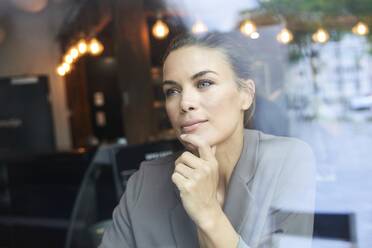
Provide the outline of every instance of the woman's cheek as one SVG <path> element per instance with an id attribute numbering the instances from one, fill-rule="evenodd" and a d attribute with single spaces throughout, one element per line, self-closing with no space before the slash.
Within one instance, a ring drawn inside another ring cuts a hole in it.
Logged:
<path id="1" fill-rule="evenodd" d="M 174 111 L 172 107 L 169 103 L 166 103 L 166 111 L 168 118 L 171 123 L 174 128 L 175 126 L 175 115 Z"/>

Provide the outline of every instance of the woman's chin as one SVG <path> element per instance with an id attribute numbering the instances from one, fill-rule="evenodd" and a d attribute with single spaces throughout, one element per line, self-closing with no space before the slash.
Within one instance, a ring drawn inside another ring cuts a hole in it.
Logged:
<path id="1" fill-rule="evenodd" d="M 184 141 L 179 138 L 179 140 L 182 144 L 186 150 L 192 153 L 197 155 L 198 153 L 198 147 L 190 143 Z M 209 141 L 206 142 L 211 146 L 214 144 L 211 145 Z"/>

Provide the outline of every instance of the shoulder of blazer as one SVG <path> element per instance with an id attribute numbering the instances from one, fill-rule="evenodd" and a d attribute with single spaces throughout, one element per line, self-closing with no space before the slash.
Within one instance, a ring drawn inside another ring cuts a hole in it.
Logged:
<path id="1" fill-rule="evenodd" d="M 285 182 L 289 177 L 296 181 L 301 180 L 307 181 L 314 177 L 315 177 L 316 160 L 312 150 L 308 144 L 296 138 L 276 136 L 259 132 L 259 144 L 257 156 L 257 171 L 261 175 L 272 175 L 276 178 L 281 179 L 278 184 L 287 182 Z"/>
<path id="2" fill-rule="evenodd" d="M 148 166 L 168 166 L 174 162 L 177 158 L 183 151 L 179 151 L 177 152 L 176 152 L 166 156 L 151 160 L 146 160 L 141 163 L 141 166 L 147 167 Z"/>
<path id="3" fill-rule="evenodd" d="M 159 178 L 157 177 L 161 177 L 169 175 L 169 174 L 172 170 L 173 172 L 174 162 L 180 155 L 183 151 L 180 151 L 163 157 L 152 160 L 143 161 L 140 166 L 140 170 L 144 171 L 144 173 L 149 174 L 151 174 L 151 177 L 158 180 Z"/>
<path id="4" fill-rule="evenodd" d="M 171 175 L 173 171 L 174 162 L 177 158 L 183 151 L 181 151 L 170 155 L 153 160 L 143 161 L 140 166 L 139 170 L 134 173 L 130 178 L 128 182 L 126 191 L 127 197 L 131 200 L 134 205 L 136 205 L 140 197 L 143 192 L 150 193 L 149 191 L 156 190 L 156 188 L 160 186 L 159 184 L 165 184 L 170 187 L 164 187 L 171 189 L 173 188 L 171 179 Z"/>
<path id="5" fill-rule="evenodd" d="M 259 160 L 263 161 L 259 166 L 266 176 L 266 174 L 273 173 L 275 180 L 275 193 L 272 202 L 274 208 L 281 209 L 290 209 L 295 210 L 298 212 L 308 212 L 312 213 L 314 210 L 314 204 L 316 185 L 316 158 L 310 146 L 306 143 L 296 138 L 274 136 L 266 134 L 261 134 L 261 146 Z"/>
<path id="6" fill-rule="evenodd" d="M 264 133 L 259 131 L 259 157 L 265 156 L 269 156 L 275 158 L 280 158 L 290 156 L 306 155 L 306 157 L 313 157 L 313 152 L 310 146 L 306 143 L 298 138 L 288 137 L 277 136 Z"/>

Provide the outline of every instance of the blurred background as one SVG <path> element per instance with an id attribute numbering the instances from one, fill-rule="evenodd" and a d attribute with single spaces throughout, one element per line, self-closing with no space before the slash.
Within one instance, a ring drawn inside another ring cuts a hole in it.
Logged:
<path id="1" fill-rule="evenodd" d="M 165 113 L 164 98 L 160 85 L 162 78 L 161 60 L 165 49 L 173 37 L 184 32 L 200 34 L 210 31 L 230 32 L 235 31 L 243 33 L 252 52 L 252 78 L 257 86 L 256 111 L 251 127 L 271 134 L 298 137 L 311 145 L 317 158 L 317 191 L 314 247 L 372 247 L 372 96 L 372 1 L 368 0 L 207 0 L 203 1 L 159 0 L 0 0 L 0 247 L 93 247 L 97 245 L 113 209 L 125 187 L 125 181 L 138 167 L 140 161 L 166 155 L 180 148 Z"/>

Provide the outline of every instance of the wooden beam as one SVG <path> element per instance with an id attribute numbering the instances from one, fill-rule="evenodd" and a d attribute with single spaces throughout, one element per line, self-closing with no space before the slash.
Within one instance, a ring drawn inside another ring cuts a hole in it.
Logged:
<path id="1" fill-rule="evenodd" d="M 88 92 L 86 79 L 85 62 L 84 58 L 78 61 L 75 65 L 75 69 L 71 71 L 71 73 L 66 75 L 65 86 L 66 84 L 67 98 L 68 108 L 70 112 L 69 118 L 71 129 L 71 134 L 73 141 L 73 147 L 76 148 L 82 147 L 86 147 L 88 139 L 93 135 L 93 131 L 91 119 L 91 111 L 88 99 Z"/>
<path id="2" fill-rule="evenodd" d="M 114 34 L 115 52 L 118 64 L 118 82 L 121 90 L 123 103 L 122 107 L 124 123 L 124 133 L 130 144 L 141 143 L 147 142 L 154 133 L 155 127 L 153 105 L 153 89 L 151 77 L 150 47 L 147 23 L 142 0 L 114 0 Z"/>

